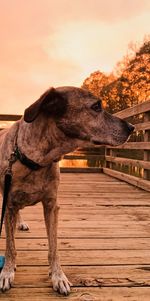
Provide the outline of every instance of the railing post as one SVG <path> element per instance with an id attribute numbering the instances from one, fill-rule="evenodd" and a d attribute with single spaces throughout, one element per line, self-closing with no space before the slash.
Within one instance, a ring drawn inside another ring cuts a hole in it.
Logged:
<path id="1" fill-rule="evenodd" d="M 110 155 L 111 157 L 115 156 L 115 150 L 114 149 L 110 149 Z M 109 162 L 109 168 L 112 169 L 113 169 L 113 162 Z"/>
<path id="2" fill-rule="evenodd" d="M 103 167 L 106 168 L 111 168 L 110 165 L 111 167 L 111 162 L 110 162 L 106 160 L 106 156 L 111 156 L 111 149 L 106 146 L 105 149 L 105 161 L 103 162 L 105 162 Z"/>
<path id="3" fill-rule="evenodd" d="M 107 167 L 107 163 L 106 159 L 107 153 L 107 146 L 105 146 L 104 151 L 104 156 L 103 167 L 102 165 L 103 168 Z"/>
<path id="4" fill-rule="evenodd" d="M 150 142 L 150 130 L 145 130 L 144 138 L 144 142 Z M 144 161 L 150 161 L 150 150 L 144 150 Z M 149 180 L 150 180 L 150 170 L 144 169 L 144 179 Z M 144 114 L 144 122 L 150 121 L 150 111 L 149 111 L 145 113 Z"/>
<path id="5" fill-rule="evenodd" d="M 105 150 L 105 158 L 106 158 L 106 156 L 111 156 L 111 157 L 115 156 L 116 152 L 115 153 L 115 149 L 107 148 L 106 146 Z M 105 165 L 103 166 L 111 169 L 113 168 L 113 162 L 110 162 L 106 161 L 106 159 L 105 160 Z"/>

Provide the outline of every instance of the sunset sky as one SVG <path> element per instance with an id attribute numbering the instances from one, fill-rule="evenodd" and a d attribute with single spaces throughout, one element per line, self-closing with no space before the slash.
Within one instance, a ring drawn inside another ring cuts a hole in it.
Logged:
<path id="1" fill-rule="evenodd" d="M 144 36 L 150 33 L 150 0 L 60 0 L 0 0 L 0 35 L 1 39 L 0 52 L 0 104 L 1 108 L 0 113 L 22 114 L 24 110 L 28 105 L 36 100 L 44 90 L 51 86 L 57 87 L 67 85 L 81 86 L 84 79 L 92 72 L 98 70 L 106 72 L 112 71 L 115 65 L 127 52 L 128 45 L 131 41 L 135 42 L 139 42 L 143 40 Z"/>

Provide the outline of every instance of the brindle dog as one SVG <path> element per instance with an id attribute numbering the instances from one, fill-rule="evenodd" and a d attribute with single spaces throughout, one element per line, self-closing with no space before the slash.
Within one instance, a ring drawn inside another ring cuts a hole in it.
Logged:
<path id="1" fill-rule="evenodd" d="M 57 192 L 59 181 L 59 167 L 57 162 L 65 154 L 74 150 L 79 147 L 84 147 L 90 145 L 109 145 L 116 146 L 125 142 L 134 129 L 132 125 L 116 117 L 112 116 L 102 109 L 101 101 L 90 93 L 82 89 L 74 87 L 61 87 L 56 89 L 51 88 L 42 95 L 38 100 L 25 110 L 24 116 L 10 127 L 0 132 L 0 184 L 1 192 L 3 192 L 4 175 L 8 166 L 8 161 L 17 144 L 19 151 L 31 160 L 39 164 L 42 167 L 35 171 L 27 167 L 18 160 L 12 166 L 13 178 L 6 211 L 5 216 L 6 244 L 5 264 L 0 275 L 0 289 L 3 291 L 10 289 L 14 278 L 16 252 L 15 245 L 14 234 L 19 210 L 27 206 L 33 205 L 41 201 L 43 205 L 44 215 L 47 232 L 49 247 L 48 257 L 51 270 L 53 289 L 61 294 L 69 294 L 71 285 L 61 268 L 57 250 L 57 227 L 59 207 L 57 201 Z"/>

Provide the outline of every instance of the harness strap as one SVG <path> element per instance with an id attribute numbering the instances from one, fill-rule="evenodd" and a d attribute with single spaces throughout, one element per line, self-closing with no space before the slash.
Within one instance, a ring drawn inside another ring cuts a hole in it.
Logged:
<path id="1" fill-rule="evenodd" d="M 5 174 L 4 181 L 4 190 L 3 194 L 2 209 L 1 215 L 0 230 L 0 238 L 1 236 L 2 229 L 5 213 L 7 205 L 8 197 L 11 186 L 12 178 L 12 166 L 15 161 L 16 163 L 17 157 L 15 152 L 12 152 L 8 161 L 9 161 L 9 164 Z"/>
<path id="2" fill-rule="evenodd" d="M 31 169 L 35 171 L 41 168 L 42 168 L 39 164 L 31 160 L 21 153 L 17 146 L 16 147 L 15 151 L 11 154 L 9 161 L 9 165 L 6 171 L 4 179 L 4 190 L 3 195 L 2 208 L 0 226 L 0 238 L 1 236 L 3 223 L 8 200 L 8 196 L 10 191 L 12 180 L 12 165 L 18 160 L 24 165 Z"/>
<path id="3" fill-rule="evenodd" d="M 3 197 L 2 208 L 0 226 L 0 238 L 1 236 L 2 229 L 5 213 L 7 205 L 8 197 L 10 191 L 12 180 L 12 165 L 18 160 L 24 165 L 30 169 L 34 171 L 36 171 L 43 167 L 44 166 L 41 166 L 37 163 L 28 158 L 25 154 L 21 153 L 21 152 L 18 147 L 16 141 L 15 146 L 15 151 L 13 152 L 12 153 L 9 160 L 9 165 L 6 171 L 4 179 L 4 188 Z M 50 166 L 52 165 L 51 163 Z"/>
<path id="4" fill-rule="evenodd" d="M 1 216 L 0 231 L 0 238 L 1 236 L 3 223 L 6 209 L 8 199 L 8 195 L 10 190 L 12 179 L 12 174 L 8 173 L 5 174 L 4 183 L 4 191 L 3 195 L 2 210 Z"/>
<path id="5" fill-rule="evenodd" d="M 40 169 L 41 168 L 43 167 L 41 166 L 37 163 L 28 158 L 25 154 L 21 153 L 21 152 L 18 147 L 17 147 L 15 152 L 18 160 L 24 165 L 30 169 L 35 171 Z"/>

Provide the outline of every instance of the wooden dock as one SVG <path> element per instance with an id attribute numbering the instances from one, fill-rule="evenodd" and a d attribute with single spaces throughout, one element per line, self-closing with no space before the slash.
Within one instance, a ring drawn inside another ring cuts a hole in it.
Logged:
<path id="1" fill-rule="evenodd" d="M 150 193 L 109 176 L 102 173 L 89 174 L 87 173 L 63 173 L 61 176 L 61 182 L 59 190 L 60 215 L 59 226 L 59 246 L 61 263 L 68 277 L 73 284 L 72 293 L 67 297 L 60 296 L 51 289 L 51 282 L 48 277 L 47 246 L 46 234 L 41 203 L 33 207 L 26 207 L 23 211 L 23 216 L 30 227 L 29 232 L 21 232 L 17 231 L 16 236 L 17 258 L 17 269 L 13 288 L 8 292 L 4 294 L 0 293 L 0 300 L 15 301 L 27 301 L 31 300 L 40 301 L 51 300 L 88 301 L 120 301 L 124 300 L 137 301 L 150 301 Z M 4 254 L 5 244 L 5 238 L 3 233 L 3 237 L 0 241 L 0 254 Z"/>

